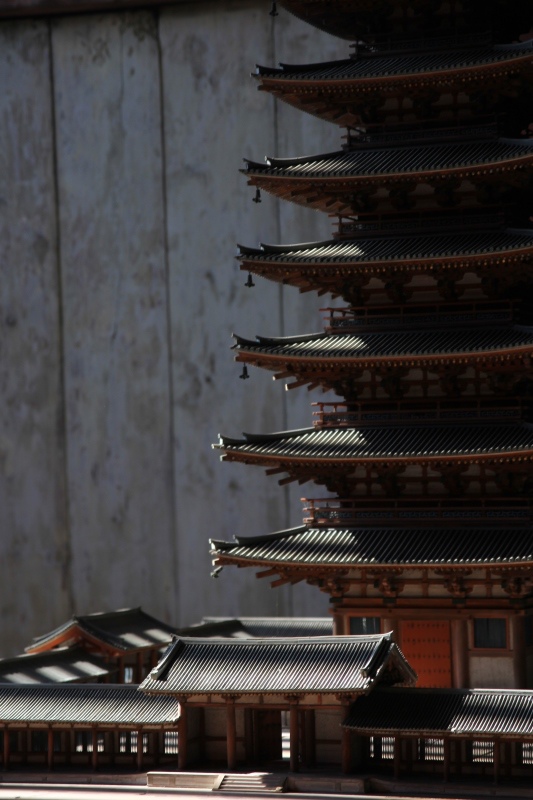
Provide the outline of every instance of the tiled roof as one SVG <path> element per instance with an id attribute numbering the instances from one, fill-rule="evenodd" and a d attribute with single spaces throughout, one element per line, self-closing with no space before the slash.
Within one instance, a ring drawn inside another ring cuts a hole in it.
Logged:
<path id="1" fill-rule="evenodd" d="M 47 724 L 52 723 L 138 726 L 143 725 L 175 725 L 179 715 L 178 702 L 172 697 L 148 697 L 134 685 L 88 684 L 72 684 L 68 685 L 24 686 L 0 685 L 0 723 L 19 723 Z"/>
<path id="2" fill-rule="evenodd" d="M 327 528 L 301 526 L 297 528 L 262 537 L 240 537 L 234 542 L 212 541 L 213 555 L 239 560 L 283 565 L 292 564 L 322 566 L 375 566 L 396 564 L 409 566 L 478 565 L 533 563 L 533 539 L 529 528 L 474 528 Z"/>
<path id="3" fill-rule="evenodd" d="M 328 692 L 366 692 L 377 681 L 391 680 L 413 685 L 415 675 L 388 634 L 356 637 L 335 637 L 240 639 L 212 639 L 178 638 L 158 665 L 139 687 L 144 691 L 180 694 L 287 693 Z M 391 668 L 395 673 L 394 678 L 389 677 Z"/>
<path id="4" fill-rule="evenodd" d="M 170 642 L 177 629 L 162 622 L 147 614 L 140 608 L 134 608 L 108 612 L 73 617 L 65 623 L 47 634 L 35 638 L 32 644 L 25 649 L 29 652 L 42 648 L 47 643 L 72 630 L 73 634 L 78 629 L 112 647 L 125 651 L 164 645 Z"/>
<path id="5" fill-rule="evenodd" d="M 353 263 L 384 261 L 405 261 L 419 259 L 477 255 L 533 248 L 533 230 L 510 230 L 503 231 L 483 231 L 437 234 L 424 234 L 401 237 L 395 236 L 378 236 L 348 241 L 333 240 L 289 245 L 276 245 L 262 244 L 260 248 L 240 247 L 241 258 L 251 261 L 290 263 L 310 262 L 314 264 L 329 263 Z"/>
<path id="6" fill-rule="evenodd" d="M 36 654 L 26 654 L 15 657 L 0 660 L 0 683 L 28 684 L 39 683 L 69 683 L 89 681 L 109 674 L 110 670 L 110 665 L 100 658 L 78 647 L 63 647 Z"/>
<path id="7" fill-rule="evenodd" d="M 244 434 L 245 438 L 240 440 L 221 437 L 218 445 L 213 446 L 225 451 L 230 457 L 237 455 L 243 458 L 249 456 L 290 459 L 298 461 L 315 460 L 323 461 L 381 459 L 441 457 L 489 456 L 514 452 L 527 453 L 533 451 L 533 425 L 525 423 L 512 425 L 473 426 L 459 425 L 451 427 L 442 426 L 362 428 L 307 429 L 260 435 Z"/>
<path id="8" fill-rule="evenodd" d="M 378 688 L 370 696 L 357 698 L 343 724 L 352 730 L 377 734 L 414 733 L 429 732 L 436 735 L 523 736 L 533 736 L 533 691 L 523 690 L 481 689 L 410 689 Z"/>
<path id="9" fill-rule="evenodd" d="M 510 328 L 472 329 L 425 330 L 420 331 L 337 334 L 320 333 L 303 336 L 268 338 L 258 336 L 256 343 L 236 336 L 236 352 L 295 359 L 362 359 L 399 356 L 412 357 L 482 353 L 495 353 L 520 348 L 530 351 L 533 344 L 533 329 L 516 326 Z"/>
<path id="10" fill-rule="evenodd" d="M 241 617 L 237 618 L 217 617 L 204 617 L 201 623 L 180 630 L 180 635 L 207 638 L 247 638 L 270 637 L 302 637 L 332 635 L 333 623 L 331 617 L 317 618 L 277 617 Z"/>
<path id="11" fill-rule="evenodd" d="M 533 57 L 533 43 L 530 41 L 521 43 L 456 50 L 431 50 L 402 53 L 360 54 L 356 58 L 323 63 L 299 65 L 281 64 L 279 69 L 257 66 L 257 77 L 271 79 L 293 81 L 353 81 L 354 79 L 384 77 L 448 71 L 460 71 L 467 68 L 501 63 L 512 59 L 523 58 L 526 62 Z"/>
<path id="12" fill-rule="evenodd" d="M 491 164 L 499 164 L 512 161 L 518 165 L 521 160 L 533 157 L 533 140 L 498 139 L 493 141 L 468 142 L 441 144 L 420 144 L 415 147 L 410 146 L 364 149 L 353 151 L 343 151 L 297 158 L 266 158 L 264 163 L 247 161 L 248 166 L 244 173 L 249 175 L 290 178 L 323 178 L 369 177 L 432 171 L 473 168 Z"/>
<path id="13" fill-rule="evenodd" d="M 404 36 L 415 37 L 423 43 L 429 38 L 439 33 L 440 14 L 444 13 L 444 19 L 451 13 L 465 25 L 465 14 L 467 21 L 473 12 L 476 23 L 473 29 L 479 31 L 479 6 L 467 0 L 453 7 L 446 4 L 430 6 L 433 13 L 427 14 L 427 3 L 413 0 L 408 4 L 412 14 L 398 14 L 398 0 L 381 0 L 379 6 L 368 0 L 280 0 L 280 5 L 302 20 L 320 29 L 349 41 L 363 40 L 386 34 L 391 37 L 393 44 L 398 44 L 398 28 Z M 482 22 L 490 31 L 493 19 L 501 19 L 502 8 L 507 15 L 519 12 L 520 4 L 504 4 L 503 0 L 494 0 L 483 8 Z M 471 23 L 466 29 L 470 40 L 473 35 Z M 454 37 L 449 32 L 447 38 L 453 41 Z M 445 26 L 443 37 L 448 29 Z"/>

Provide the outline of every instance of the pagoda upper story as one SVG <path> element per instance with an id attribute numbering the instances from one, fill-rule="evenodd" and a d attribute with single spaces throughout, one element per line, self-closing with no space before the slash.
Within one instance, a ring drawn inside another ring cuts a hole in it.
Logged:
<path id="1" fill-rule="evenodd" d="M 406 40 L 414 40 L 415 44 L 447 38 L 452 44 L 459 37 L 488 32 L 499 42 L 510 42 L 520 31 L 527 36 L 531 28 L 531 13 L 526 4 L 518 3 L 511 4 L 503 0 L 454 0 L 450 2 L 425 0 L 279 0 L 283 7 L 304 21 L 322 30 L 353 42 L 362 40 L 382 47 L 393 46 Z"/>

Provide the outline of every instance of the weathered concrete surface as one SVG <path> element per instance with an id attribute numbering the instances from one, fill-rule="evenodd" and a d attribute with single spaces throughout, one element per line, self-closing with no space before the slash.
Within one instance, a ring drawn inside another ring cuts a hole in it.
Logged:
<path id="1" fill-rule="evenodd" d="M 7 654 L 36 631 L 36 627 L 49 626 L 71 610 L 70 546 L 66 521 L 64 445 L 62 407 L 59 289 L 58 284 L 51 97 L 48 28 L 43 22 L 8 23 L 0 28 L 0 266 L 0 616 L 2 620 L 3 646 Z"/>
<path id="2" fill-rule="evenodd" d="M 10 166 L 3 191 L 19 199 L 1 223 L 12 239 L 20 221 L 38 212 L 48 225 L 47 278 L 31 312 L 31 325 L 47 325 L 46 359 L 20 328 L 8 329 L 17 342 L 8 351 L 2 337 L 0 404 L 18 409 L 26 386 L 42 376 L 41 409 L 20 423 L 20 409 L 11 411 L 2 427 L 1 453 L 10 454 L 9 481 L 1 477 L 11 517 L 0 520 L 6 576 L 0 587 L 0 601 L 6 613 L 3 650 L 6 655 L 70 614 L 139 604 L 170 622 L 189 623 L 203 614 L 325 613 L 325 596 L 305 586 L 273 591 L 250 571 L 225 570 L 217 581 L 211 580 L 207 539 L 262 534 L 299 522 L 301 487 L 289 492 L 259 470 L 221 464 L 211 447 L 218 435 L 306 426 L 311 420 L 308 392 L 289 392 L 256 369 L 244 382 L 230 352 L 232 330 L 247 336 L 311 331 L 320 327 L 319 300 L 261 280 L 249 291 L 233 258 L 236 243 L 299 241 L 329 236 L 330 226 L 324 216 L 267 197 L 258 205 L 239 170 L 244 156 L 260 160 L 264 154 L 290 155 L 339 147 L 338 130 L 272 100 L 248 77 L 255 64 L 326 59 L 347 54 L 345 45 L 282 13 L 273 21 L 266 2 L 225 1 L 182 4 L 159 11 L 65 17 L 50 21 L 50 43 L 43 23 L 1 24 L 0 69 L 13 88 L 9 100 L 0 99 L 4 127 L 27 162 L 32 185 Z M 25 83 L 19 62 L 26 38 L 41 32 L 43 64 L 50 57 L 54 87 L 46 83 L 49 72 L 44 67 Z M 13 250 L 10 279 L 15 305 L 29 302 L 24 269 L 35 271 L 37 263 L 22 244 Z M 28 542 L 27 572 L 17 573 L 21 539 Z M 47 580 L 39 569 L 45 556 L 54 563 Z M 47 611 L 41 598 L 46 594 L 54 596 Z M 25 585 L 36 589 L 22 604 Z M 61 431 L 66 431 L 66 460 L 62 448 Z M 0 297 L 6 297 L 5 277 Z"/>
<path id="3" fill-rule="evenodd" d="M 171 619 L 175 609 L 175 546 L 173 530 L 166 277 L 164 239 L 164 209 L 157 31 L 153 15 L 138 13 L 68 18 L 53 26 L 53 33 L 63 295 L 68 483 L 72 560 L 76 609 L 93 609 L 97 598 L 107 606 L 145 603 L 155 614 Z"/>

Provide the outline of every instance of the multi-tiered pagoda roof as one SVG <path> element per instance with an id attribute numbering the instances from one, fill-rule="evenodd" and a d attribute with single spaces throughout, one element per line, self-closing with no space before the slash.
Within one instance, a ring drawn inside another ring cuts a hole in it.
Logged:
<path id="1" fill-rule="evenodd" d="M 338 633 L 394 629 L 426 686 L 470 686 L 469 669 L 475 670 L 476 631 L 498 616 L 499 646 L 513 661 L 514 686 L 524 685 L 525 654 L 520 625 L 525 623 L 533 579 L 531 536 L 533 480 L 533 418 L 531 414 L 533 335 L 530 301 L 533 272 L 533 123 L 529 115 L 533 93 L 533 20 L 526 11 L 472 0 L 435 6 L 423 0 L 368 2 L 364 0 L 286 0 L 281 4 L 306 21 L 354 42 L 351 57 L 336 62 L 257 68 L 258 88 L 346 130 L 340 149 L 330 153 L 247 162 L 243 171 L 253 189 L 329 214 L 337 227 L 328 241 L 239 247 L 240 269 L 269 280 L 345 300 L 349 306 L 328 308 L 323 332 L 292 336 L 235 336 L 234 354 L 247 376 L 249 366 L 269 370 L 289 388 L 333 390 L 344 402 L 316 403 L 313 428 L 221 438 L 216 446 L 224 460 L 263 467 L 283 485 L 294 481 L 324 486 L 333 496 L 307 500 L 303 527 L 212 544 L 216 565 L 256 566 L 277 585 L 305 580 L 331 595 Z M 442 640 L 434 652 L 426 652 L 428 615 Z M 502 624 L 513 631 L 502 644 Z M 484 623 L 468 622 L 460 608 Z"/>

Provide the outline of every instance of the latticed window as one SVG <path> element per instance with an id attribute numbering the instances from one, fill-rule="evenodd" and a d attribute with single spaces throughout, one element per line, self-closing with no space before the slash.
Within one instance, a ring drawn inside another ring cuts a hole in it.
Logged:
<path id="1" fill-rule="evenodd" d="M 170 754 L 174 755 L 178 753 L 178 733 L 175 731 L 167 731 L 164 735 L 164 751 L 166 754 Z"/>
<path id="2" fill-rule="evenodd" d="M 394 757 L 394 737 L 381 737 L 371 736 L 369 739 L 369 756 L 377 761 L 382 760 L 392 760 Z"/>
<path id="3" fill-rule="evenodd" d="M 494 741 L 474 740 L 472 743 L 472 761 L 476 763 L 493 763 L 494 757 Z"/>
<path id="4" fill-rule="evenodd" d="M 423 738 L 417 740 L 417 757 L 419 761 L 444 761 L 444 740 L 439 738 Z"/>
<path id="5" fill-rule="evenodd" d="M 522 764 L 527 765 L 533 765 L 533 742 L 526 742 L 522 743 L 521 750 L 521 758 Z"/>

